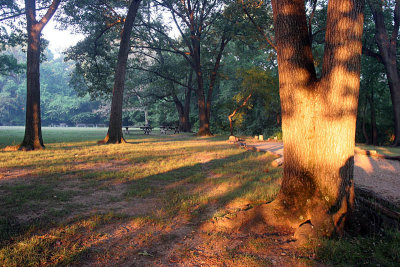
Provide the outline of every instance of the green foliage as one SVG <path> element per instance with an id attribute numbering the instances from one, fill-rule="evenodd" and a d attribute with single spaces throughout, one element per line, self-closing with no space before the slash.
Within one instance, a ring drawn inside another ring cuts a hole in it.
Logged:
<path id="1" fill-rule="evenodd" d="M 78 123 L 104 123 L 103 118 L 92 112 L 99 107 L 99 103 L 91 101 L 87 95 L 79 98 L 74 90 L 68 86 L 69 76 L 73 69 L 72 62 L 64 62 L 63 57 L 54 58 L 48 50 L 47 57 L 50 60 L 41 64 L 41 98 L 42 124 L 46 125 L 64 123 L 71 125 Z M 24 73 L 14 72 L 6 76 L 0 76 L 0 124 L 23 125 L 25 120 L 26 78 Z M 18 58 L 22 63 L 25 59 L 25 55 L 17 49 L 9 51 L 13 58 Z M 18 61 L 16 64 L 21 65 Z"/>

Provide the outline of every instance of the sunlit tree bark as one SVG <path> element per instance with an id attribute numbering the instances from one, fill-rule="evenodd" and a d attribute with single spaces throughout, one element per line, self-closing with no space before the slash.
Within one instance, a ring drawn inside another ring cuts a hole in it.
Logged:
<path id="1" fill-rule="evenodd" d="M 26 114 L 25 133 L 23 141 L 19 146 L 19 150 L 34 150 L 43 149 L 44 147 L 41 130 L 40 96 L 40 36 L 41 32 L 47 23 L 51 18 L 53 16 L 59 5 L 61 0 L 54 0 L 51 4 L 46 13 L 39 22 L 36 19 L 36 0 L 25 0 L 25 4 L 27 24 L 28 43 L 27 50 L 27 91 Z"/>
<path id="2" fill-rule="evenodd" d="M 114 84 L 110 118 L 109 126 L 107 135 L 103 141 L 99 141 L 102 143 L 124 143 L 125 139 L 123 138 L 122 127 L 122 117 L 123 97 L 123 93 L 125 84 L 125 80 L 127 61 L 130 48 L 130 38 L 134 21 L 140 4 L 141 0 L 133 0 L 129 7 L 128 13 L 125 19 L 120 45 L 118 56 L 117 65 L 115 72 Z"/>
<path id="3" fill-rule="evenodd" d="M 360 62 L 362 46 L 361 39 L 363 27 L 363 0 L 329 0 L 322 76 L 318 78 L 315 71 L 303 0 L 273 0 L 275 36 L 278 55 L 280 93 L 282 112 L 282 124 L 285 160 L 283 177 L 281 189 L 275 201 L 262 207 L 264 218 L 267 223 L 275 220 L 276 223 L 297 227 L 308 220 L 323 235 L 330 235 L 334 233 L 342 233 L 345 221 L 352 209 L 354 201 L 354 190 L 353 177 L 355 134 L 360 75 Z"/>

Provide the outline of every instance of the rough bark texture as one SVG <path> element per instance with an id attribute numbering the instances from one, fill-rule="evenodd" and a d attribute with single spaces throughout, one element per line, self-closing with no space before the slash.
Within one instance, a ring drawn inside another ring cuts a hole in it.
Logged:
<path id="1" fill-rule="evenodd" d="M 111 143 L 116 144 L 125 142 L 122 131 L 122 119 L 123 97 L 125 82 L 126 69 L 129 50 L 130 50 L 130 38 L 134 21 L 140 4 L 141 0 L 133 0 L 129 7 L 128 13 L 125 19 L 120 45 L 115 73 L 112 102 L 111 107 L 111 111 L 108 132 L 106 138 L 100 143 Z"/>
<path id="2" fill-rule="evenodd" d="M 27 91 L 26 114 L 25 132 L 24 139 L 17 149 L 24 150 L 36 150 L 43 149 L 44 147 L 41 130 L 40 94 L 40 35 L 43 28 L 51 18 L 57 9 L 60 2 L 60 0 L 54 0 L 50 6 L 46 13 L 40 21 L 36 21 L 36 7 L 35 0 L 25 0 L 26 15 L 27 21 L 28 46 L 27 49 Z"/>
<path id="3" fill-rule="evenodd" d="M 328 6 L 325 49 L 322 76 L 319 80 L 316 76 L 307 25 L 304 0 L 273 0 L 274 23 L 278 57 L 280 93 L 282 112 L 282 124 L 285 160 L 282 186 L 277 198 L 273 203 L 265 205 L 263 215 L 265 220 L 296 227 L 305 222 L 310 221 L 321 235 L 330 235 L 334 233 L 342 233 L 346 218 L 352 210 L 354 199 L 353 173 L 354 161 L 355 132 L 360 76 L 361 40 L 363 25 L 363 0 L 330 0 Z"/>
<path id="4" fill-rule="evenodd" d="M 397 44 L 397 40 L 400 23 L 400 1 L 396 1 L 394 13 L 394 28 L 391 37 L 389 37 L 384 21 L 384 18 L 382 8 L 383 2 L 379 1 L 369 0 L 368 2 L 373 14 L 375 25 L 376 34 L 375 35 L 375 39 L 379 49 L 381 59 L 386 71 L 391 97 L 394 117 L 395 139 L 392 146 L 400 146 L 400 74 L 398 70 L 396 56 Z"/>

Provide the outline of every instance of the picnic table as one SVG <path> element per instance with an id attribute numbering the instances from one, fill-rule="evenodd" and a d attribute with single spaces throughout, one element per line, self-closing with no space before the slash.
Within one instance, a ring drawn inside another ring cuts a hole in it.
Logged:
<path id="1" fill-rule="evenodd" d="M 179 133 L 179 127 L 177 126 L 160 126 L 160 133 L 163 134 L 167 134 L 168 131 L 172 131 L 173 130 L 175 135 L 175 133 Z"/>
<path id="2" fill-rule="evenodd" d="M 144 125 L 146 126 L 142 126 L 139 128 L 145 132 L 143 133 L 149 135 L 153 128 L 149 125 Z"/>
<path id="3" fill-rule="evenodd" d="M 139 129 L 143 130 L 144 134 L 145 134 L 149 135 L 153 128 L 149 125 L 145 125 L 143 126 L 139 126 L 141 127 L 135 126 L 123 126 L 121 127 L 125 129 L 124 132 L 125 134 L 129 134 L 129 128 L 141 128 Z"/>

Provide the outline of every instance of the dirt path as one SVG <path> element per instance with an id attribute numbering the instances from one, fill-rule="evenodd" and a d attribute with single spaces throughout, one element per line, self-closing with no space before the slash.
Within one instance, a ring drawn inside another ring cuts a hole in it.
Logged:
<path id="1" fill-rule="evenodd" d="M 376 158 L 364 155 L 355 154 L 355 161 L 354 178 L 356 187 L 367 189 L 375 193 L 381 197 L 393 203 L 398 206 L 400 206 L 400 161 Z M 262 143 L 246 143 L 247 146 L 254 147 L 258 151 L 268 151 L 283 157 L 283 144 L 279 142 L 264 142 Z"/>

